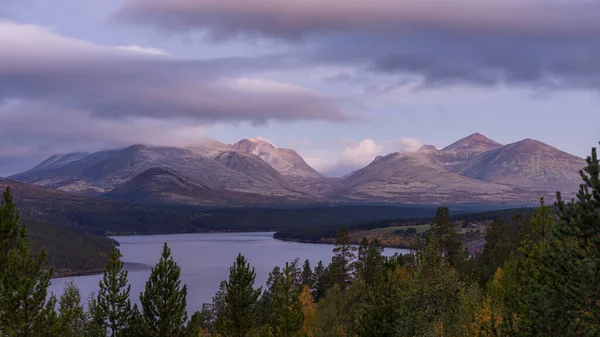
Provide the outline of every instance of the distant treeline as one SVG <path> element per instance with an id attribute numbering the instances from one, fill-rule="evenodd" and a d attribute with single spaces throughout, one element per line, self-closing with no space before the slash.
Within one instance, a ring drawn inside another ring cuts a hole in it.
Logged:
<path id="1" fill-rule="evenodd" d="M 433 215 L 428 215 L 424 217 L 400 218 L 372 221 L 357 221 L 349 223 L 337 223 L 317 226 L 292 227 L 277 231 L 274 235 L 275 238 L 285 240 L 293 240 L 311 242 L 317 242 L 323 239 L 334 239 L 343 227 L 351 231 L 366 230 L 396 226 L 411 226 L 425 224 L 429 223 L 433 219 Z M 536 208 L 516 208 L 509 209 L 489 211 L 477 213 L 459 214 L 452 217 L 452 221 L 457 221 L 474 222 L 488 220 L 504 219 L 508 224 L 516 214 L 532 215 Z"/>

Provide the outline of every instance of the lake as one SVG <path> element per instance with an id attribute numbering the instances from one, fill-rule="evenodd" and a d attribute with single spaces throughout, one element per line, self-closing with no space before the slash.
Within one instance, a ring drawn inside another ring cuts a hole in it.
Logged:
<path id="1" fill-rule="evenodd" d="M 229 270 L 239 252 L 242 253 L 256 272 L 256 286 L 264 285 L 272 269 L 277 266 L 282 266 L 298 257 L 301 265 L 308 258 L 313 268 L 321 259 L 326 265 L 331 259 L 334 245 L 290 242 L 273 239 L 273 232 L 260 232 L 258 233 L 211 233 L 137 236 L 124 236 L 114 237 L 120 244 L 120 249 L 131 286 L 131 295 L 133 303 L 139 303 L 139 295 L 144 289 L 152 267 L 159 261 L 164 241 L 169 245 L 173 258 L 181 268 L 181 281 L 188 286 L 187 302 L 189 315 L 202 309 L 202 303 L 209 303 L 216 292 L 221 281 L 228 279 Z M 78 286 L 85 301 L 92 292 L 97 293 L 98 284 L 103 275 L 87 275 L 85 276 L 53 279 L 49 291 L 60 295 L 66 281 L 73 279 Z M 397 252 L 408 253 L 407 249 L 394 249 L 386 248 L 383 254 L 389 256 Z"/>

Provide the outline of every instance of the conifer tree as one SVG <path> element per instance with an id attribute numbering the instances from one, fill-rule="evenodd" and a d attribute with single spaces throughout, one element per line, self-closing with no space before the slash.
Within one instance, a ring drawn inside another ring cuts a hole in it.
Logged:
<path id="1" fill-rule="evenodd" d="M 356 257 L 355 253 L 357 248 L 351 245 L 351 242 L 349 232 L 347 228 L 343 228 L 339 233 L 336 242 L 334 250 L 333 249 L 334 255 L 330 267 L 331 276 L 334 283 L 339 285 L 341 290 L 344 291 L 348 288 L 352 280 L 354 273 L 354 261 Z"/>
<path id="2" fill-rule="evenodd" d="M 312 289 L 311 289 L 314 301 L 318 301 L 324 297 L 325 297 L 326 292 L 331 286 L 331 279 L 330 275 L 329 268 L 324 266 L 323 262 L 320 260 L 314 270 L 314 283 Z"/>
<path id="3" fill-rule="evenodd" d="M 310 261 L 306 259 L 303 265 L 301 276 L 301 283 L 303 286 L 307 286 L 310 288 L 312 288 L 315 281 L 314 276 L 314 274 L 311 268 Z"/>
<path id="4" fill-rule="evenodd" d="M 50 279 L 53 273 L 53 268 L 46 269 L 47 261 L 46 254 L 43 249 L 36 254 L 32 254 L 29 246 L 27 230 L 25 226 L 21 226 L 18 236 L 18 245 L 7 253 L 6 267 L 0 275 L 0 331 L 3 335 L 14 336 L 35 336 L 42 335 L 48 328 L 50 321 L 54 321 L 56 316 L 54 309 L 55 298 L 47 299 L 47 290 L 50 284 Z"/>
<path id="5" fill-rule="evenodd" d="M 431 224 L 431 234 L 436 241 L 437 241 L 441 248 L 446 261 L 452 266 L 456 267 L 461 261 L 464 256 L 463 255 L 462 245 L 452 224 L 448 207 L 439 207 Z"/>
<path id="6" fill-rule="evenodd" d="M 167 336 L 181 336 L 185 331 L 185 323 L 187 320 L 186 303 L 187 289 L 186 285 L 181 286 L 180 275 L 180 267 L 176 264 L 171 255 L 171 251 L 165 242 L 161 257 L 158 263 L 152 270 L 149 280 L 147 281 L 145 291 L 140 295 L 144 324 L 147 336 L 154 336 L 158 337 Z"/>
<path id="7" fill-rule="evenodd" d="M 302 305 L 299 298 L 299 289 L 296 283 L 296 276 L 297 272 L 293 265 L 288 264 L 287 262 L 282 274 L 274 281 L 273 288 L 271 295 L 271 303 L 269 313 L 269 323 L 275 336 L 289 337 L 301 329 L 304 317 L 302 309 Z"/>
<path id="8" fill-rule="evenodd" d="M 223 307 L 217 319 L 217 329 L 220 335 L 238 337 L 247 336 L 258 327 L 256 322 L 258 313 L 257 302 L 262 289 L 254 289 L 255 275 L 254 267 L 252 269 L 242 254 L 239 254 L 230 270 L 229 279 L 226 284 L 226 289 L 224 299 Z"/>
<path id="9" fill-rule="evenodd" d="M 12 195 L 9 187 L 7 187 L 3 194 L 2 200 L 0 202 L 0 274 L 3 273 L 7 266 L 9 253 L 18 248 L 20 240 L 20 225 L 21 227 L 19 213 L 15 204 L 14 204 Z"/>
<path id="10" fill-rule="evenodd" d="M 358 256 L 356 264 L 356 270 L 357 276 L 363 279 L 368 286 L 372 286 L 381 275 L 383 268 L 384 259 L 382 254 L 384 250 L 377 239 L 370 242 L 365 238 L 363 238 L 360 243 L 358 251 Z"/>
<path id="11" fill-rule="evenodd" d="M 60 331 L 60 335 L 66 337 L 77 337 L 82 335 L 87 322 L 86 314 L 82 304 L 80 291 L 74 281 L 70 281 L 65 284 L 62 295 L 59 300 L 58 329 Z"/>
<path id="12" fill-rule="evenodd" d="M 531 225 L 534 231 L 541 237 L 542 241 L 546 241 L 549 236 L 551 231 L 554 226 L 555 221 L 554 217 L 554 213 L 551 207 L 545 205 L 544 198 L 540 198 L 540 206 L 536 209 L 534 219 L 531 221 Z"/>
<path id="13" fill-rule="evenodd" d="M 120 252 L 113 246 L 102 279 L 99 283 L 99 292 L 95 304 L 97 306 L 95 314 L 100 316 L 96 317 L 98 324 L 104 324 L 106 330 L 111 337 L 119 336 L 121 331 L 127 328 L 131 321 L 133 315 L 130 300 L 130 287 L 127 280 L 128 272 L 123 269 L 124 264 L 120 259 Z"/>

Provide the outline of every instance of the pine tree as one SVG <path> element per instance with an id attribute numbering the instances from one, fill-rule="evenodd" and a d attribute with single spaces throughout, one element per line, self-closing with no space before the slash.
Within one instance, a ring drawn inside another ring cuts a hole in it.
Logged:
<path id="1" fill-rule="evenodd" d="M 382 254 L 384 250 L 377 239 L 370 242 L 365 238 L 363 238 L 360 243 L 358 251 L 358 257 L 355 265 L 357 276 L 363 279 L 368 286 L 373 286 L 381 275 L 383 271 L 383 267 L 384 259 Z"/>
<path id="2" fill-rule="evenodd" d="M 243 255 L 239 254 L 230 270 L 229 279 L 226 284 L 226 289 L 223 306 L 217 320 L 217 331 L 224 336 L 229 336 L 238 337 L 247 336 L 257 328 L 257 317 L 258 313 L 257 302 L 262 289 L 254 289 L 255 275 L 254 268 L 250 268 L 250 266 Z"/>
<path id="3" fill-rule="evenodd" d="M 105 328 L 112 337 L 119 336 L 121 331 L 128 327 L 131 322 L 132 316 L 132 310 L 130 300 L 130 286 L 127 281 L 128 272 L 123 269 L 124 264 L 120 259 L 120 252 L 113 246 L 102 279 L 99 283 L 99 292 L 95 304 L 97 308 L 96 314 L 99 315 L 96 319 L 100 324 L 104 324 Z"/>
<path id="4" fill-rule="evenodd" d="M 348 288 L 352 280 L 354 273 L 354 261 L 356 257 L 355 253 L 357 249 L 356 247 L 352 246 L 348 229 L 344 228 L 339 232 L 333 252 L 334 254 L 330 267 L 331 276 L 334 283 L 339 285 L 341 290 L 344 291 Z"/>
<path id="5" fill-rule="evenodd" d="M 554 226 L 555 221 L 554 217 L 554 213 L 551 207 L 545 205 L 544 198 L 540 198 L 540 206 L 536 209 L 534 218 L 531 222 L 531 225 L 534 231 L 541 237 L 542 241 L 546 241 L 549 236 L 551 231 Z"/>
<path id="6" fill-rule="evenodd" d="M 446 260 L 450 265 L 455 267 L 464 259 L 462 245 L 452 224 L 448 207 L 439 207 L 431 224 L 431 234 L 433 237 L 439 244 Z"/>
<path id="7" fill-rule="evenodd" d="M 81 301 L 81 294 L 77 286 L 74 281 L 70 281 L 65 284 L 62 296 L 60 298 L 59 304 L 58 327 L 61 336 L 68 337 L 75 337 L 82 336 L 85 327 L 87 323 L 87 317 Z"/>
<path id="8" fill-rule="evenodd" d="M 54 297 L 47 301 L 47 290 L 50 284 L 50 279 L 53 273 L 53 268 L 46 269 L 47 261 L 46 254 L 43 249 L 36 254 L 32 254 L 29 246 L 27 230 L 25 226 L 21 226 L 18 236 L 18 244 L 8 252 L 5 268 L 0 275 L 0 334 L 11 336 L 35 336 L 42 335 L 48 328 L 50 321 L 54 322 L 56 315 L 54 311 Z"/>
<path id="9" fill-rule="evenodd" d="M 18 211 L 16 205 L 14 204 L 12 195 L 9 187 L 7 187 L 3 194 L 3 198 L 0 202 L 0 274 L 3 274 L 7 266 L 9 253 L 19 247 L 20 237 L 20 227 L 21 225 Z"/>
<path id="10" fill-rule="evenodd" d="M 299 289 L 296 280 L 297 270 L 287 262 L 282 274 L 275 280 L 271 294 L 271 303 L 269 313 L 269 323 L 275 336 L 283 336 L 281 337 L 291 336 L 301 329 L 304 317 L 302 309 L 302 305 L 299 298 Z"/>
<path id="11" fill-rule="evenodd" d="M 311 268 L 310 261 L 306 259 L 303 265 L 301 276 L 301 283 L 303 286 L 307 286 L 310 288 L 314 287 L 313 286 L 315 281 L 314 274 Z"/>
<path id="12" fill-rule="evenodd" d="M 140 296 L 145 328 L 147 329 L 146 335 L 159 337 L 166 336 L 179 336 L 183 334 L 185 330 L 185 322 L 187 321 L 186 304 L 187 289 L 186 285 L 181 286 L 180 275 L 180 267 L 176 264 L 171 255 L 171 251 L 165 242 L 161 257 L 158 263 L 152 270 L 149 280 L 147 281 L 145 290 Z"/>
<path id="13" fill-rule="evenodd" d="M 322 261 L 319 261 L 314 271 L 314 283 L 312 289 L 311 289 L 313 297 L 315 301 L 319 301 L 320 299 L 324 298 L 327 291 L 332 285 L 331 278 L 331 274 L 328 267 L 325 267 Z"/>
<path id="14" fill-rule="evenodd" d="M 529 334 L 595 336 L 600 329 L 600 167 L 595 147 L 586 161 L 587 165 L 580 173 L 583 182 L 575 199 L 568 203 L 562 200 L 561 194 L 557 193 L 557 211 L 558 221 L 551 232 L 551 237 L 536 250 L 537 273 L 530 273 L 524 283 L 526 287 L 525 301 L 528 317 L 524 327 Z"/>

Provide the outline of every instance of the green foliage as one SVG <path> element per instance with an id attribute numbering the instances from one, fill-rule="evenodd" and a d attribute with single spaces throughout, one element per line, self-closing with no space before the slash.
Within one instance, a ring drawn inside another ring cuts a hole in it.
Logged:
<path id="1" fill-rule="evenodd" d="M 431 239 L 435 240 L 439 246 L 445 259 L 450 265 L 455 267 L 464 259 L 461 241 L 457 237 L 457 235 L 451 220 L 451 216 L 447 207 L 439 207 L 431 224 L 431 228 L 430 233 Z"/>
<path id="2" fill-rule="evenodd" d="M 30 249 L 27 228 L 20 224 L 19 215 L 12 198 L 11 191 L 7 188 L 3 195 L 3 199 L 0 205 L 0 256 L 0 335 L 17 336 L 34 336 L 41 335 L 52 328 L 56 321 L 56 315 L 54 311 L 55 297 L 47 298 L 47 289 L 54 270 L 46 268 L 47 262 L 46 254 L 43 249 L 34 255 Z"/>
<path id="3" fill-rule="evenodd" d="M 271 300 L 269 314 L 269 324 L 274 335 L 284 337 L 293 335 L 302 328 L 304 316 L 302 309 L 302 305 L 299 298 L 300 286 L 297 282 L 297 271 L 293 264 L 287 263 L 281 275 L 274 280 L 271 292 Z"/>
<path id="4" fill-rule="evenodd" d="M 364 280 L 366 284 L 370 286 L 375 284 L 378 279 L 381 275 L 383 270 L 383 265 L 384 259 L 382 255 L 384 250 L 380 245 L 378 240 L 376 239 L 370 242 L 365 238 L 363 238 L 358 249 L 358 257 L 355 266 L 357 276 Z"/>
<path id="5" fill-rule="evenodd" d="M 216 323 L 218 332 L 224 336 L 247 336 L 257 328 L 257 321 L 259 312 L 257 302 L 262 289 L 254 289 L 255 275 L 254 267 L 252 269 L 242 254 L 239 254 L 234 264 L 230 269 L 229 279 L 226 284 L 223 306 L 220 310 Z"/>
<path id="6" fill-rule="evenodd" d="M 58 319 L 57 330 L 60 331 L 61 336 L 68 337 L 76 337 L 81 336 L 85 328 L 87 320 L 87 317 L 81 301 L 81 294 L 76 284 L 72 281 L 65 284 L 62 295 L 59 301 Z"/>
<path id="7" fill-rule="evenodd" d="M 104 326 L 110 336 L 114 337 L 122 334 L 120 333 L 130 325 L 132 317 L 132 310 L 130 300 L 130 286 L 127 282 L 128 272 L 123 269 L 123 263 L 120 259 L 120 254 L 118 250 L 113 247 L 110 257 L 103 275 L 103 279 L 99 283 L 99 292 L 95 304 L 97 307 L 95 309 L 98 316 L 94 319 Z"/>
<path id="8" fill-rule="evenodd" d="M 330 267 L 330 271 L 333 283 L 338 285 L 344 292 L 349 286 L 352 280 L 354 273 L 354 261 L 356 257 L 355 253 L 357 248 L 351 244 L 351 242 L 348 230 L 345 228 L 339 232 L 333 252 L 334 253 Z"/>
<path id="9" fill-rule="evenodd" d="M 181 286 L 180 275 L 180 269 L 171 256 L 171 252 L 165 242 L 160 260 L 152 270 L 150 277 L 146 284 L 145 291 L 140 295 L 140 299 L 144 323 L 144 336 L 178 336 L 183 334 L 185 330 L 185 323 L 187 320 L 186 304 L 187 288 L 185 285 Z"/>
<path id="10" fill-rule="evenodd" d="M 332 282 L 331 273 L 329 267 L 325 267 L 322 261 L 319 261 L 317 265 L 314 270 L 314 283 L 312 289 L 311 288 L 313 298 L 317 302 L 325 296 L 327 290 L 332 286 Z"/>
<path id="11" fill-rule="evenodd" d="M 311 268 L 310 262 L 308 259 L 304 262 L 301 275 L 301 284 L 309 287 L 309 289 L 312 288 L 315 282 L 315 274 L 314 274 L 312 269 Z"/>
<path id="12" fill-rule="evenodd" d="M 21 238 L 20 233 L 20 222 L 19 213 L 14 203 L 10 188 L 7 187 L 3 194 L 3 198 L 0 202 L 0 272 L 4 272 L 6 270 L 8 262 L 8 257 L 11 251 L 16 250 L 19 246 Z"/>

